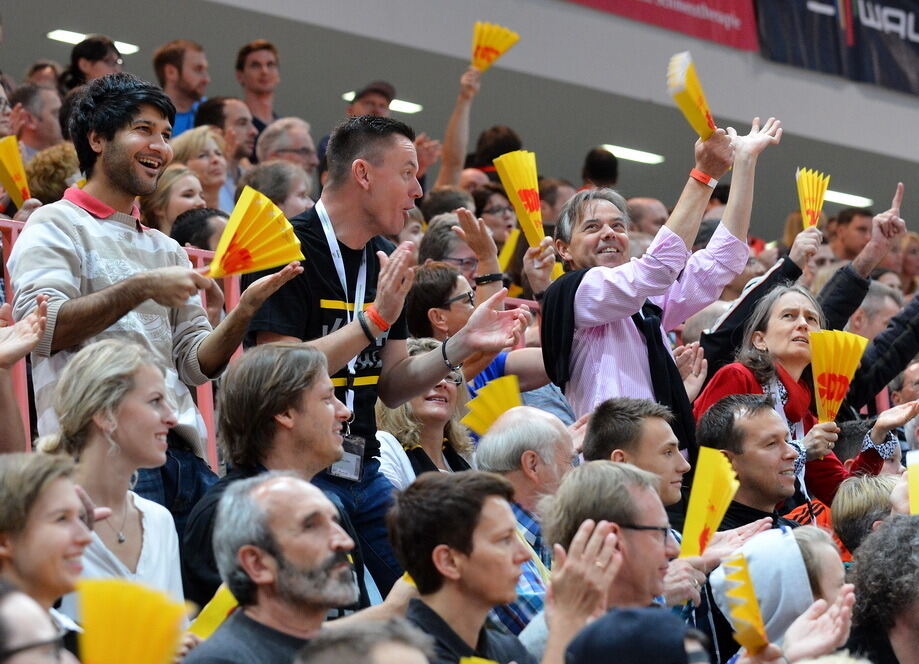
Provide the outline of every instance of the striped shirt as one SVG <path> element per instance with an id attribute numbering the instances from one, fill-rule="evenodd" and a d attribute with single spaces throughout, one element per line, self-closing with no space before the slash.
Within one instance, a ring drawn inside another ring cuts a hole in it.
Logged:
<path id="1" fill-rule="evenodd" d="M 540 525 L 533 515 L 513 501 L 511 507 L 517 520 L 517 532 L 531 548 L 531 552 L 538 556 L 543 566 L 542 571 L 533 559 L 525 561 L 521 567 L 521 573 L 516 586 L 517 597 L 514 602 L 493 608 L 489 615 L 492 622 L 511 634 L 518 635 L 533 618 L 543 610 L 547 585 L 543 575 L 551 566 L 551 551 L 544 548 Z"/>
<path id="2" fill-rule="evenodd" d="M 136 217 L 116 211 L 80 189 L 69 188 L 61 201 L 41 207 L 32 214 L 14 246 L 8 265 L 14 291 L 13 316 L 18 321 L 35 308 L 37 295 L 49 296 L 47 324 L 44 336 L 31 355 L 39 434 L 46 435 L 59 429 L 53 406 L 54 387 L 66 364 L 83 347 L 101 339 L 113 338 L 134 342 L 146 348 L 166 375 L 166 385 L 177 411 L 178 423 L 175 430 L 203 457 L 207 432 L 187 386 L 203 384 L 211 378 L 202 373 L 197 357 L 198 347 L 212 330 L 198 295 L 189 298 L 181 308 L 168 308 L 149 299 L 123 316 L 107 329 L 75 346 L 52 353 L 51 348 L 58 311 L 64 302 L 100 291 L 135 274 L 163 267 L 181 266 L 191 269 L 191 262 L 178 243 L 158 231 L 143 227 Z"/>
<path id="3" fill-rule="evenodd" d="M 724 288 L 747 265 L 748 246 L 719 224 L 706 249 L 690 254 L 682 239 L 665 226 L 660 229 L 644 256 L 614 268 L 596 267 L 587 272 L 577 290 L 574 306 L 576 327 L 572 344 L 571 375 L 565 394 L 578 417 L 590 412 L 606 399 L 624 396 L 654 400 L 646 342 L 631 319 L 648 299 L 663 310 L 661 331 L 663 335 L 718 298 Z"/>

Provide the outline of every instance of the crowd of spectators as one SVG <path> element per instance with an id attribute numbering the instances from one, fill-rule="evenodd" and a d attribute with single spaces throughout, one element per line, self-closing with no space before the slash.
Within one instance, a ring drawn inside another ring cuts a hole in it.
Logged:
<path id="1" fill-rule="evenodd" d="M 126 72 L 114 41 L 95 35 L 74 46 L 68 66 L 38 59 L 0 106 L 0 134 L 16 136 L 34 197 L 17 207 L 4 195 L 5 217 L 25 223 L 8 254 L 8 301 L 0 314 L 0 662 L 27 662 L 35 654 L 73 662 L 82 629 L 77 582 L 87 578 L 126 578 L 202 607 L 226 588 L 237 606 L 206 640 L 185 632 L 175 656 L 188 664 L 461 662 L 471 657 L 505 664 L 617 662 L 914 662 L 919 648 L 919 516 L 910 516 L 904 454 L 915 448 L 919 404 L 919 237 L 901 219 L 902 183 L 886 211 L 844 208 L 808 230 L 791 214 L 781 239 L 755 238 L 749 233 L 758 160 L 782 141 L 780 120 L 754 118 L 747 133 L 728 127 L 685 147 L 695 166 L 666 201 L 620 194 L 617 158 L 599 146 L 586 152 L 580 184 L 565 181 L 544 164 L 538 187 L 546 238 L 528 248 L 492 161 L 526 143 L 510 126 L 492 125 L 472 143 L 470 124 L 482 76 L 472 68 L 461 73 L 455 106 L 439 141 L 390 116 L 395 86 L 375 80 L 356 92 L 343 121 L 315 142 L 309 119 L 281 114 L 275 103 L 283 55 L 264 38 L 241 46 L 234 66 L 240 89 L 212 97 L 205 46 L 181 38 L 153 53 L 154 83 Z M 306 260 L 243 276 L 238 301 L 191 264 L 186 249 L 213 251 L 244 186 L 262 192 L 290 219 Z M 702 445 L 724 454 L 740 484 L 720 526 L 700 556 L 679 556 L 688 498 Z M 834 422 L 818 421 L 809 332 L 845 329 L 869 341 Z M 728 558 L 740 552 L 747 562 L 769 645 L 755 653 L 739 647 Z M 514 375 L 524 404 L 498 413 L 482 436 L 465 427 L 467 405 L 490 381 Z M 26 414 L 14 396 L 11 369 L 28 356 L 31 379 Z M 205 422 L 192 389 L 215 380 L 215 422 Z M 208 425 L 220 441 L 217 467 L 207 463 Z"/>

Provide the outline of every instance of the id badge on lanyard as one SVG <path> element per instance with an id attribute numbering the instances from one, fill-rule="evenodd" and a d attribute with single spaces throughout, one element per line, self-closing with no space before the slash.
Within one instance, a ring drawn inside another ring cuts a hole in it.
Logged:
<path id="1" fill-rule="evenodd" d="M 348 305 L 348 286 L 344 263 L 337 238 L 323 202 L 321 200 L 316 203 L 315 208 L 319 217 L 344 296 L 345 307 L 344 314 L 346 322 L 350 323 L 358 311 L 363 310 L 367 284 L 367 247 L 364 248 L 355 286 L 355 294 L 353 311 Z M 350 435 L 347 431 L 343 441 L 344 454 L 341 460 L 332 465 L 328 470 L 331 475 L 356 482 L 361 480 L 363 465 L 363 456 L 366 443 L 362 437 Z M 354 414 L 354 396 L 353 381 L 356 374 L 357 355 L 347 363 L 348 377 L 348 386 L 346 390 L 346 406 Z"/>

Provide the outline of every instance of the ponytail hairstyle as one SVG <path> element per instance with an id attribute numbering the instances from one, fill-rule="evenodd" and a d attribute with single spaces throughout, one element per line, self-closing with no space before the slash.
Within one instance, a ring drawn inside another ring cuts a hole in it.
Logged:
<path id="1" fill-rule="evenodd" d="M 157 366 L 152 355 L 139 345 L 114 339 L 109 339 L 93 343 L 80 350 L 66 366 L 55 389 L 54 406 L 60 427 L 57 433 L 41 438 L 36 445 L 40 451 L 51 454 L 64 454 L 78 459 L 85 448 L 93 417 L 100 413 L 112 421 L 114 430 L 116 411 L 127 393 L 134 388 L 134 375 L 145 365 Z"/>

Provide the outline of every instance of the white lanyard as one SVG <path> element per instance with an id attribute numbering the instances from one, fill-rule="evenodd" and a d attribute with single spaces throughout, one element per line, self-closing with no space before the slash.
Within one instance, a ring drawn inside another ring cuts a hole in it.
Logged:
<path id="1" fill-rule="evenodd" d="M 367 256 L 366 246 L 363 251 L 355 289 L 355 299 L 353 313 L 348 309 L 348 294 L 347 279 L 343 259 L 335 232 L 322 200 L 315 203 L 315 208 L 323 228 L 332 259 L 344 293 L 345 311 L 344 313 L 347 323 L 351 322 L 358 311 L 362 311 L 366 292 Z M 354 393 L 353 388 L 349 387 L 346 392 L 346 406 L 353 412 Z M 347 366 L 350 378 L 355 375 L 357 355 L 349 360 Z"/>

